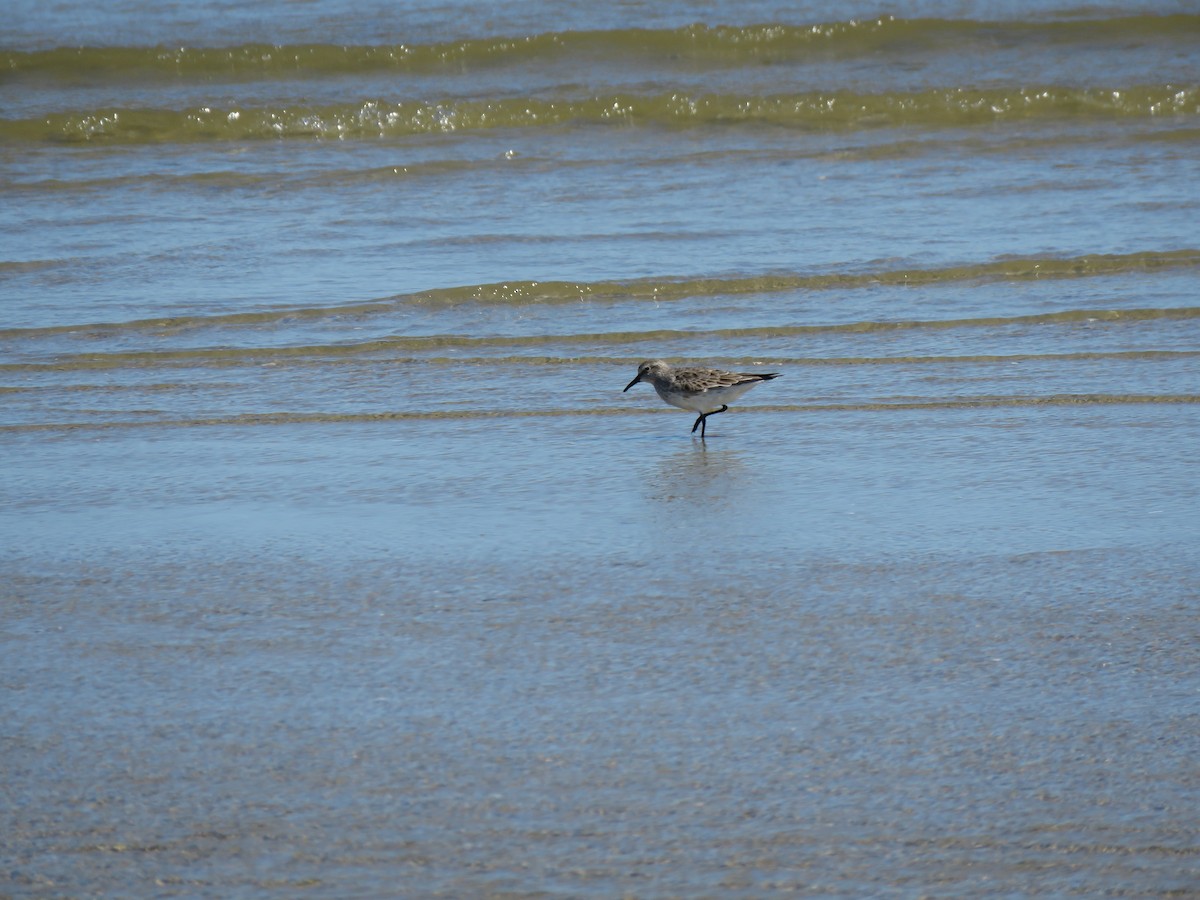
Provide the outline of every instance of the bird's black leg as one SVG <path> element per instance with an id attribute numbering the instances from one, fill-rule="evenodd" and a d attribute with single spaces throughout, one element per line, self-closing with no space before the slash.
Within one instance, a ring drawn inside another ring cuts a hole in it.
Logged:
<path id="1" fill-rule="evenodd" d="M 701 426 L 704 421 L 706 414 L 701 413 L 698 417 L 693 426 L 690 433 L 694 434 L 697 428 Z"/>
<path id="2" fill-rule="evenodd" d="M 697 427 L 700 427 L 702 441 L 705 437 L 706 425 L 706 420 L 709 415 L 721 413 L 728 410 L 728 405 L 723 405 L 720 409 L 701 414 L 693 425 L 692 433 L 694 433 Z"/>

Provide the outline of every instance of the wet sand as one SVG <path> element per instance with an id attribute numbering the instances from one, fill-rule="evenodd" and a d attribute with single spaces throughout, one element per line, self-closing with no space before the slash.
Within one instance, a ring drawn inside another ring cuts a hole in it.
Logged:
<path id="1" fill-rule="evenodd" d="M 686 437 L 686 414 L 109 431 L 6 435 L 5 622 L 0 668 L 5 690 L 2 892 L 12 896 L 759 896 L 788 890 L 810 896 L 1189 896 L 1200 884 L 1196 826 L 1200 683 L 1195 662 L 1197 419 L 1191 406 L 807 414 L 745 409 L 720 417 L 704 444 Z"/>

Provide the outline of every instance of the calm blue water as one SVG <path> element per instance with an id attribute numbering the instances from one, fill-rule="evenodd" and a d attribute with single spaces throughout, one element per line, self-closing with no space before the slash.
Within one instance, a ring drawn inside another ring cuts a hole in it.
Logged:
<path id="1" fill-rule="evenodd" d="M 37 4 L 12 2 L 0 34 L 0 683 L 0 895 L 9 896 L 991 896 L 1187 896 L 1200 890 L 1197 777 L 1200 425 L 1200 19 L 1188 3 L 914 3 L 904 10 L 819 4 L 342 4 Z M 783 373 L 710 422 L 704 442 L 645 385 L 622 393 L 641 359 Z"/>

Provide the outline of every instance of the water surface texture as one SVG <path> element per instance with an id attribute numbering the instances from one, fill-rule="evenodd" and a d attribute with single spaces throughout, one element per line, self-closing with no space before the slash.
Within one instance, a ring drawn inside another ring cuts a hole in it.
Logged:
<path id="1" fill-rule="evenodd" d="M 1200 896 L 1200 19 L 1191 3 L 914 2 L 898 8 L 821 3 L 354 3 L 11 3 L 0 31 L 0 897 L 1066 897 Z M 622 394 L 641 359 L 783 373 L 710 421 L 704 442 L 644 384 Z"/>

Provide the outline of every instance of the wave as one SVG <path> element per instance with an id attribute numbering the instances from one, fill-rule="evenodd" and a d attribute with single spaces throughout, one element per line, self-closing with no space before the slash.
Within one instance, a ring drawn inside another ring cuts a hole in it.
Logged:
<path id="1" fill-rule="evenodd" d="M 301 308 L 293 307 L 218 315 L 162 317 L 121 322 L 68 324 L 48 327 L 0 329 L 0 340 L 35 339 L 82 332 L 91 334 L 179 332 L 207 328 L 236 328 L 297 321 L 390 315 L 408 306 L 504 305 L 513 307 L 552 304 L 638 302 L 675 302 L 694 297 L 762 295 L 803 291 L 854 290 L 872 286 L 925 286 L 965 282 L 984 283 L 1098 277 L 1163 270 L 1200 268 L 1200 248 L 1169 251 L 1145 251 L 1126 254 L 1092 254 L 1075 257 L 1016 257 L 944 268 L 876 270 L 853 273 L 791 273 L 729 278 L 688 278 L 590 282 L 520 281 L 442 288 L 351 304 Z M 1079 312 L 1082 317 L 1138 314 L 1137 310 Z M 1191 314 L 1186 310 L 1158 310 L 1161 315 Z M 870 327 L 898 327 L 897 323 L 870 323 Z M 815 328 L 848 328 L 857 326 L 811 326 Z M 1048 316 L 1070 316 L 1074 313 L 1052 313 Z"/>
<path id="2" fill-rule="evenodd" d="M 1049 43 L 1070 53 L 1072 44 L 1140 40 L 1187 42 L 1200 35 L 1200 14 L 1163 16 L 1145 15 L 1061 21 L 984 21 L 885 17 L 818 24 L 764 24 L 737 26 L 692 25 L 673 29 L 626 29 L 552 32 L 436 43 L 344 46 L 324 44 L 273 45 L 253 44 L 229 47 L 88 47 L 0 52 L 0 71 L 12 76 L 77 82 L 85 76 L 91 84 L 114 80 L 207 81 L 216 78 L 236 80 L 312 77 L 394 71 L 426 73 L 584 58 L 672 65 L 718 65 L 775 64 L 819 58 L 854 58 L 894 48 L 900 51 L 957 49 L 968 43 L 996 47 Z"/>
<path id="3" fill-rule="evenodd" d="M 591 125 L 679 127 L 748 123 L 807 129 L 846 130 L 904 126 L 961 127 L 1007 121 L 1115 118 L 1186 117 L 1200 116 L 1200 87 L 1165 84 L 1094 88 L 1056 86 L 977 89 L 962 87 L 911 92 L 861 93 L 842 91 L 793 93 L 765 96 L 674 92 L 554 98 L 534 97 L 447 100 L 443 102 L 370 100 L 319 106 L 288 105 L 254 108 L 195 107 L 186 109 L 104 108 L 68 111 L 30 118 L 0 119 L 0 142 L 96 142 L 144 144 L 279 139 L 368 139 L 444 133 Z"/>
<path id="4" fill-rule="evenodd" d="M 333 424 L 361 424 L 413 420 L 462 420 L 516 418 L 555 418 L 589 416 L 672 415 L 672 410 L 659 407 L 588 407 L 541 410 L 515 409 L 466 409 L 419 411 L 346 412 L 268 412 L 176 419 L 145 419 L 80 422 L 43 422 L 0 425 L 0 433 L 86 431 L 138 428 L 172 428 L 282 426 Z M 1162 405 L 1200 405 L 1200 394 L 1136 394 L 1090 393 L 1077 394 L 978 396 L 940 400 L 907 400 L 847 403 L 756 405 L 752 408 L 758 413 L 825 413 L 872 412 L 876 413 L 970 409 L 1089 406 Z"/>
<path id="5" fill-rule="evenodd" d="M 721 364 L 736 369 L 747 369 L 765 364 L 795 368 L 988 365 L 1027 363 L 1121 361 L 1130 362 L 1178 362 L 1200 358 L 1200 350 L 1110 350 L 1031 353 L 936 355 L 842 356 L 797 356 L 775 353 L 750 357 L 719 356 Z M 465 356 L 460 354 L 441 356 L 427 355 L 388 355 L 385 360 L 373 356 L 363 362 L 367 365 L 406 365 L 466 367 L 514 367 L 524 369 L 532 367 L 601 366 L 617 363 L 626 367 L 636 365 L 643 357 L 575 355 L 569 357 L 526 355 L 491 355 Z M 67 394 L 82 393 L 115 394 L 131 392 L 140 394 L 185 391 L 193 387 L 189 381 L 129 384 L 104 382 L 39 385 L 0 386 L 0 396 L 45 393 Z M 116 368 L 120 361 L 115 354 L 110 356 L 113 366 L 96 366 L 94 357 L 87 359 L 84 365 L 73 366 L 70 359 L 54 364 L 0 364 L 0 370 L 67 371 Z M 355 356 L 321 357 L 310 360 L 316 365 L 327 366 L 338 362 L 355 363 Z M 691 359 L 666 356 L 667 362 L 686 363 Z M 139 364 L 148 362 L 143 354 L 131 362 Z M 225 360 L 233 365 L 247 360 Z M 289 365 L 304 361 L 289 360 Z"/>
<path id="6" fill-rule="evenodd" d="M 1073 310 L 1014 316 L 994 316 L 928 320 L 864 321 L 836 324 L 780 325 L 692 330 L 661 329 L 596 333 L 475 336 L 458 334 L 396 335 L 355 342 L 306 345 L 235 347 L 230 346 L 99 352 L 63 355 L 52 362 L 0 363 L 0 371 L 54 371 L 111 369 L 129 366 L 184 365 L 236 366 L 286 361 L 292 363 L 309 360 L 324 364 L 336 358 L 436 352 L 448 348 L 459 350 L 563 346 L 618 346 L 711 338 L 762 338 L 771 339 L 829 334 L 867 334 L 925 329 L 938 330 L 957 328 L 998 328 L 1037 325 L 1126 324 L 1157 320 L 1187 320 L 1200 318 L 1200 307 L 1176 308 L 1108 309 Z"/>

